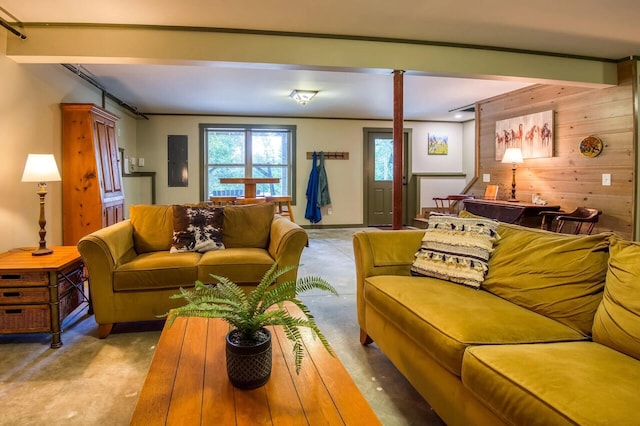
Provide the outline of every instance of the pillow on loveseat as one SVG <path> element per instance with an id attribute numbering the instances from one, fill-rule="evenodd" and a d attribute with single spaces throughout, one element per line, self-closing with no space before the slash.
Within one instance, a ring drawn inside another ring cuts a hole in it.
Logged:
<path id="1" fill-rule="evenodd" d="M 603 298 L 596 312 L 593 327 L 593 337 L 594 341 L 613 348 L 635 358 L 640 360 L 640 261 L 640 244 L 633 242 L 626 242 L 613 237 L 610 248 L 610 257 Z"/>
<path id="2" fill-rule="evenodd" d="M 134 248 L 138 254 L 159 251 L 166 251 L 170 249 L 172 241 L 173 225 L 173 216 L 172 207 L 168 205 L 130 205 L 130 219 L 133 230 L 133 236 Z"/>
<path id="3" fill-rule="evenodd" d="M 461 218 L 449 216 L 430 215 L 421 246 L 416 254 L 411 269 L 412 274 L 438 278 L 465 285 L 475 288 L 479 288 L 484 279 L 487 268 L 487 264 L 495 240 L 499 237 L 496 231 L 499 223 L 491 219 L 477 218 Z"/>
<path id="4" fill-rule="evenodd" d="M 226 248 L 230 248 L 241 247 L 266 249 L 268 246 L 271 226 L 275 213 L 275 207 L 273 203 L 258 204 L 227 206 L 224 209 L 223 234 L 223 242 Z"/>
<path id="5" fill-rule="evenodd" d="M 222 240 L 223 208 L 215 207 L 205 207 L 182 205 L 173 205 L 173 227 L 172 242 L 170 253 L 191 252 L 204 252 L 214 250 L 225 249 Z"/>

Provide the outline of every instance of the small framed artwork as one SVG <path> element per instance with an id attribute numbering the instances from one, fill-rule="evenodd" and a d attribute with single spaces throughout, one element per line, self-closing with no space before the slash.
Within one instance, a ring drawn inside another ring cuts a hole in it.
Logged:
<path id="1" fill-rule="evenodd" d="M 429 133 L 428 136 L 428 155 L 448 155 L 448 136 L 440 134 L 433 134 Z"/>
<path id="2" fill-rule="evenodd" d="M 498 195 L 499 185 L 493 185 L 489 184 L 491 185 L 487 185 L 483 199 L 488 200 L 496 200 Z"/>

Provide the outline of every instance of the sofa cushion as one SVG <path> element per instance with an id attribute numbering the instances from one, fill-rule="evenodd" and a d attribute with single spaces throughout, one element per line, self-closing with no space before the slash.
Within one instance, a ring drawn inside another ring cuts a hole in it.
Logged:
<path id="1" fill-rule="evenodd" d="M 202 254 L 189 252 L 185 253 L 170 254 L 168 250 L 141 254 L 130 261 L 117 267 L 114 273 L 113 281 L 114 291 L 139 290 L 149 290 L 171 288 L 178 288 L 182 286 L 193 286 L 197 277 L 197 266 Z"/>
<path id="2" fill-rule="evenodd" d="M 203 254 L 198 264 L 198 279 L 206 283 L 216 282 L 211 278 L 210 274 L 226 277 L 238 284 L 256 284 L 273 264 L 274 260 L 265 249 L 253 248 L 229 248 L 224 250 L 207 252 Z"/>
<path id="3" fill-rule="evenodd" d="M 419 250 L 415 253 L 415 259 L 411 268 L 412 273 L 426 276 L 439 278 L 477 288 L 481 285 L 487 270 L 487 264 L 494 242 L 498 236 L 496 232 L 498 222 L 489 219 L 477 218 L 461 218 L 443 215 L 431 215 Z"/>
<path id="4" fill-rule="evenodd" d="M 130 218 L 133 229 L 133 236 L 134 248 L 138 254 L 157 251 L 169 250 L 172 242 L 173 226 L 173 214 L 172 207 L 167 205 L 132 205 L 130 208 Z"/>
<path id="5" fill-rule="evenodd" d="M 482 290 L 477 290 L 435 278 L 387 275 L 365 278 L 364 295 L 368 309 L 375 309 L 377 313 L 403 331 L 428 353 L 453 374 L 460 376 L 464 350 L 470 345 L 552 342 L 582 340 L 586 339 L 582 334 L 567 326 L 514 304 Z"/>
<path id="6" fill-rule="evenodd" d="M 488 264 L 489 270 L 483 283 L 484 289 L 519 305 L 574 327 L 586 335 L 590 336 L 595 312 L 601 300 L 607 268 L 608 254 L 608 241 L 612 234 L 584 235 L 580 236 L 554 233 L 546 231 L 501 223 L 498 229 L 501 239 L 495 243 L 493 253 Z"/>
<path id="7" fill-rule="evenodd" d="M 194 251 L 199 252 L 203 252 L 214 250 L 225 249 L 222 240 L 223 208 L 216 207 L 173 205 L 173 236 L 170 252 L 174 253 Z"/>
<path id="8" fill-rule="evenodd" d="M 640 244 L 636 242 L 629 242 L 614 238 L 611 242 L 609 267 L 607 273 L 603 299 L 596 313 L 593 328 L 593 340 L 613 348 L 635 358 L 640 360 Z"/>
<path id="9" fill-rule="evenodd" d="M 229 206 L 224 207 L 223 236 L 223 245 L 228 248 L 242 247 L 261 248 L 265 249 L 268 247 L 271 223 L 274 219 L 275 207 L 273 203 L 264 203 L 264 204 Z"/>
<path id="10" fill-rule="evenodd" d="M 467 349 L 463 360 L 462 379 L 464 386 L 493 411 L 503 417 L 507 424 L 545 425 L 566 424 L 640 425 L 638 386 L 640 382 L 640 366 L 637 360 L 599 344 L 591 342 L 574 342 L 549 344 L 493 346 L 478 346 Z"/>

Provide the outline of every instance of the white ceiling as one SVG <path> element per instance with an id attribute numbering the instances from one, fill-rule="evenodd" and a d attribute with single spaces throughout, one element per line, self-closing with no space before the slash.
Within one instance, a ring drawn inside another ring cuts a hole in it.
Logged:
<path id="1" fill-rule="evenodd" d="M 191 26 L 392 38 L 477 45 L 614 59 L 640 54 L 640 2 L 636 0 L 540 0 L 529 2 L 517 2 L 510 0 L 459 0 L 452 2 L 437 0 L 395 0 L 391 2 L 376 0 L 237 0 L 233 2 L 221 0 L 112 0 L 100 2 L 81 0 L 0 0 L 0 17 L 10 22 L 89 23 Z M 376 118 L 391 119 L 393 99 L 391 76 L 387 74 L 307 70 L 266 69 L 257 67 L 234 68 L 230 64 L 215 66 L 137 65 L 131 64 L 107 65 L 85 64 L 84 69 L 114 95 L 146 113 L 171 113 Z M 405 119 L 436 120 L 462 120 L 472 118 L 469 114 L 457 119 L 449 111 L 495 95 L 517 89 L 529 83 L 405 75 Z M 303 108 L 287 97 L 293 88 L 320 90 L 318 97 Z"/>

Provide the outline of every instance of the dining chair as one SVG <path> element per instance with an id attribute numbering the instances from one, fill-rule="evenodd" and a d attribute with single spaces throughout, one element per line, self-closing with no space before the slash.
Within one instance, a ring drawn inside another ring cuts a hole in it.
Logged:
<path id="1" fill-rule="evenodd" d="M 461 201 L 472 197 L 470 195 L 460 194 L 455 195 L 449 195 L 446 197 L 433 197 L 436 207 L 436 212 L 443 214 L 453 215 L 457 215 L 460 211 Z"/>
<path id="2" fill-rule="evenodd" d="M 579 207 L 569 213 L 558 211 L 542 211 L 538 214 L 543 217 L 541 228 L 560 233 L 564 230 L 567 224 L 573 224 L 572 234 L 578 234 L 582 233 L 590 235 L 598 222 L 599 216 L 603 213 L 600 210 L 586 207 Z M 586 226 L 585 232 L 581 232 L 584 223 Z"/>

